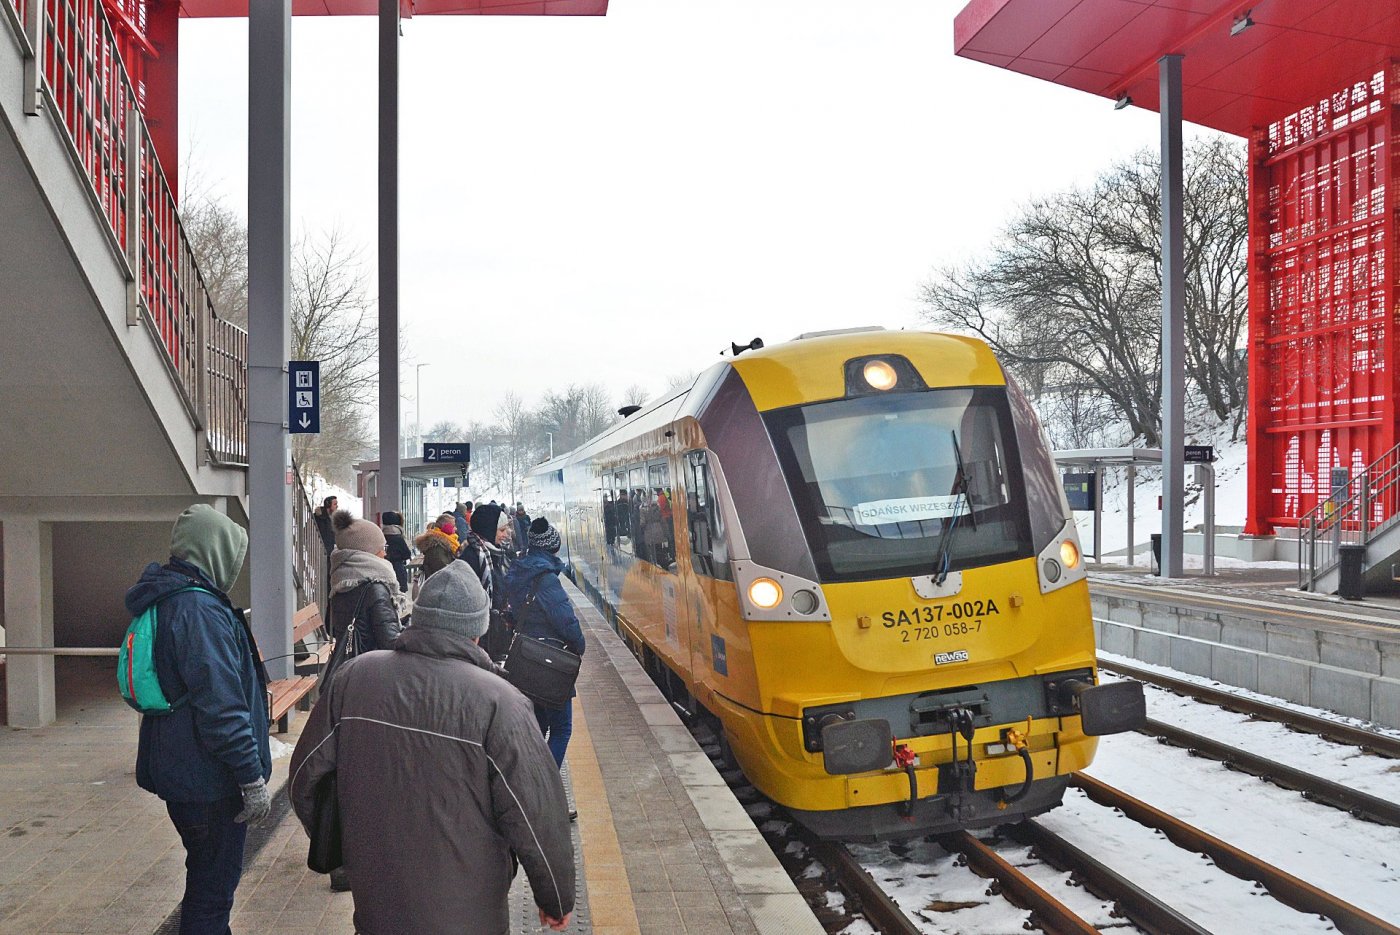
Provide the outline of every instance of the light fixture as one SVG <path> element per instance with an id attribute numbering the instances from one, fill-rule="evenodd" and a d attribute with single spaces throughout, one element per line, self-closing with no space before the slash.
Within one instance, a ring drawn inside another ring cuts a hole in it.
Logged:
<path id="1" fill-rule="evenodd" d="M 888 362 L 881 360 L 872 360 L 865 364 L 862 372 L 865 380 L 870 387 L 876 390 L 885 391 L 893 388 L 898 383 L 898 373 Z"/>
<path id="2" fill-rule="evenodd" d="M 1124 109 L 1132 104 L 1134 100 L 1126 93 L 1122 93 L 1116 100 L 1114 107 L 1115 111 Z"/>
<path id="3" fill-rule="evenodd" d="M 1067 539 L 1060 544 L 1060 555 L 1064 566 L 1071 570 L 1077 568 L 1081 559 L 1080 551 L 1073 540 Z"/>
<path id="4" fill-rule="evenodd" d="M 770 578 L 758 578 L 749 585 L 748 594 L 750 601 L 757 607 L 764 610 L 769 610 L 775 607 L 781 602 L 783 594 L 781 586 L 774 580 Z"/>
<path id="5" fill-rule="evenodd" d="M 1239 35 L 1255 24 L 1251 17 L 1252 9 L 1245 12 L 1243 16 L 1233 22 L 1230 32 L 1231 37 Z"/>

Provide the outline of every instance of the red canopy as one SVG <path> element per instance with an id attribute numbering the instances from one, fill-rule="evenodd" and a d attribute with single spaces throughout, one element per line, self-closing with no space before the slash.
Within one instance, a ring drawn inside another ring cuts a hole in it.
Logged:
<path id="1" fill-rule="evenodd" d="M 972 0 L 955 19 L 955 54 L 1113 99 L 1128 93 L 1135 105 L 1155 110 L 1158 103 L 1157 59 L 1168 53 L 1183 53 L 1183 116 L 1191 122 L 1241 135 L 1308 105 L 1338 87 L 1367 77 L 1400 53 L 1400 6 L 1389 0 L 1005 0 Z M 1232 28 L 1248 10 L 1253 24 L 1232 35 Z"/>
<path id="2" fill-rule="evenodd" d="M 405 18 L 417 15 L 550 15 L 601 16 L 607 13 L 608 0 L 400 0 L 401 13 Z M 372 16 L 378 14 L 378 0 L 293 0 L 293 15 L 351 15 Z M 180 6 L 181 15 L 187 17 L 247 17 L 249 0 L 183 0 Z"/>

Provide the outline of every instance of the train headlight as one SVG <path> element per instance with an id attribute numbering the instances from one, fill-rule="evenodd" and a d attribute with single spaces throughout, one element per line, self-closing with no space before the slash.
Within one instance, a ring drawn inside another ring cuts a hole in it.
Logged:
<path id="1" fill-rule="evenodd" d="M 1062 575 L 1062 569 L 1060 563 L 1053 558 L 1045 559 L 1042 565 L 1043 573 L 1046 580 L 1053 584 L 1058 582 Z"/>
<path id="2" fill-rule="evenodd" d="M 1075 543 L 1071 540 L 1067 539 L 1060 544 L 1060 555 L 1063 565 L 1068 569 L 1072 570 L 1078 567 L 1081 559 L 1080 551 Z"/>
<path id="3" fill-rule="evenodd" d="M 800 589 L 793 592 L 791 596 L 791 603 L 794 611 L 803 615 L 811 615 L 821 606 L 817 596 L 812 590 Z"/>
<path id="4" fill-rule="evenodd" d="M 768 610 L 775 608 L 782 601 L 783 591 L 777 581 L 767 577 L 754 580 L 749 586 L 748 595 L 752 604 L 761 609 Z"/>
<path id="5" fill-rule="evenodd" d="M 876 390 L 885 391 L 894 388 L 898 381 L 898 374 L 894 367 L 884 360 L 872 360 L 865 364 L 862 372 L 865 380 L 870 387 Z"/>

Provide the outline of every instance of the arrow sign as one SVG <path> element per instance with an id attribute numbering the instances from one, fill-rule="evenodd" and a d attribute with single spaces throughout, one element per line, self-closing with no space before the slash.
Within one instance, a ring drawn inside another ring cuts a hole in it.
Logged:
<path id="1" fill-rule="evenodd" d="M 290 434 L 318 434 L 320 430 L 319 416 L 320 398 L 319 361 L 288 361 L 288 421 Z"/>

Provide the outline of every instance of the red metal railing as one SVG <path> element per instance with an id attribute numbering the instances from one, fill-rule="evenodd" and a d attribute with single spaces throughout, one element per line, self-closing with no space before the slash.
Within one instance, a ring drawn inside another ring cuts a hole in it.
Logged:
<path id="1" fill-rule="evenodd" d="M 247 336 L 243 330 L 219 318 L 195 261 L 172 190 L 161 167 L 141 112 L 141 90 L 123 64 L 122 49 L 130 56 L 138 40 L 129 0 L 108 0 L 121 15 L 122 32 L 114 30 L 102 0 L 9 0 L 16 11 L 35 66 L 27 93 L 26 110 L 37 113 L 40 95 L 66 132 L 74 158 L 90 182 L 96 207 L 108 222 L 115 248 L 126 259 L 130 273 L 128 324 L 145 324 L 157 336 L 194 419 L 206 440 L 210 459 L 221 463 L 244 464 L 247 459 L 246 385 Z"/>

